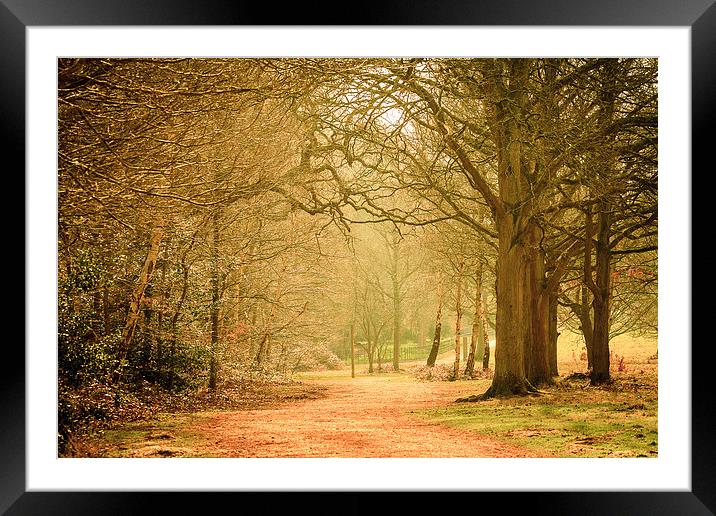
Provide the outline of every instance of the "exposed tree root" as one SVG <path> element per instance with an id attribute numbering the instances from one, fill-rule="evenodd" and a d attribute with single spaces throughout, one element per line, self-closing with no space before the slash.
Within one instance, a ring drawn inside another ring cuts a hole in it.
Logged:
<path id="1" fill-rule="evenodd" d="M 486 392 L 480 395 L 473 395 L 457 399 L 456 402 L 476 402 L 483 401 L 494 398 L 500 398 L 521 396 L 539 396 L 547 394 L 546 392 L 538 389 L 527 380 L 525 379 L 520 381 L 505 383 L 501 383 L 497 385 L 494 382 Z"/>
<path id="2" fill-rule="evenodd" d="M 589 373 L 577 372 L 575 372 L 563 379 L 566 381 L 575 380 L 584 380 L 589 379 Z"/>
<path id="3" fill-rule="evenodd" d="M 483 401 L 483 399 L 482 395 L 472 395 L 465 397 L 456 399 L 455 402 L 461 403 L 464 402 L 474 402 Z"/>
<path id="4" fill-rule="evenodd" d="M 527 381 L 530 383 L 535 387 L 546 386 L 551 386 L 555 385 L 555 382 L 554 377 L 549 376 L 547 377 L 543 377 L 530 380 Z"/>
<path id="5" fill-rule="evenodd" d="M 608 373 L 600 373 L 602 374 L 595 373 L 590 374 L 590 386 L 597 386 L 608 385 L 613 383 L 613 379 L 609 375 Z"/>
<path id="6" fill-rule="evenodd" d="M 575 372 L 563 379 L 566 381 L 581 380 L 589 380 L 589 385 L 593 387 L 604 386 L 608 386 L 613 384 L 614 380 L 607 374 L 597 374 L 590 370 L 586 372 Z"/>

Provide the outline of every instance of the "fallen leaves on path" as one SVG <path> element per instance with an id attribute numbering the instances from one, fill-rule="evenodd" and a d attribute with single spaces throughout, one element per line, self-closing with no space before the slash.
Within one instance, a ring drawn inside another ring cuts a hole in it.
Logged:
<path id="1" fill-rule="evenodd" d="M 540 455 L 463 430 L 445 427 L 411 415 L 412 410 L 448 405 L 473 386 L 458 382 L 452 383 L 431 382 L 421 383 L 398 377 L 365 377 L 352 380 L 314 380 L 306 383 L 326 388 L 325 397 L 295 402 L 268 409 L 208 413 L 190 429 L 202 438 L 200 446 L 207 456 L 236 457 L 383 457 L 447 458 L 452 457 L 534 457 Z"/>

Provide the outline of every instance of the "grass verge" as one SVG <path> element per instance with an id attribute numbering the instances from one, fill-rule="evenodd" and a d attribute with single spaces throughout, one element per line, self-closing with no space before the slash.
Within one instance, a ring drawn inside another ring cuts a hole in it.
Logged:
<path id="1" fill-rule="evenodd" d="M 544 395 L 537 397 L 496 399 L 472 403 L 457 403 L 446 407 L 416 411 L 413 415 L 452 427 L 470 430 L 493 439 L 543 453 L 545 457 L 658 457 L 658 433 L 656 392 L 650 382 L 645 383 L 631 377 L 622 377 L 608 388 L 592 388 L 577 382 L 562 381 Z"/>
<path id="2" fill-rule="evenodd" d="M 88 439 L 83 444 L 83 455 L 92 457 L 113 458 L 126 457 L 137 458 L 168 457 L 219 457 L 221 454 L 206 447 L 206 438 L 192 429 L 197 425 L 206 420 L 210 414 L 200 412 L 191 414 L 161 413 L 151 420 L 128 423 L 118 428 L 106 430 L 99 439 Z"/>

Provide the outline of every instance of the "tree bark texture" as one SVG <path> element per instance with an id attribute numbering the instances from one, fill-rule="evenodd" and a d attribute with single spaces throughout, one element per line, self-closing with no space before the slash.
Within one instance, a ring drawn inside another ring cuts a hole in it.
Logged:
<path id="1" fill-rule="evenodd" d="M 558 328 L 558 294 L 556 290 L 549 292 L 549 327 L 548 331 L 549 339 L 549 361 L 550 373 L 553 378 L 559 375 L 557 358 Z"/>
<path id="2" fill-rule="evenodd" d="M 596 274 L 595 284 L 596 290 L 592 303 L 594 315 L 593 348 L 593 365 L 590 377 L 592 384 L 600 384 L 610 381 L 610 364 L 609 341 L 610 317 L 610 251 L 609 247 L 610 231 L 610 207 L 607 201 L 600 203 L 600 211 L 598 217 L 598 227 L 595 270 Z"/>
<path id="3" fill-rule="evenodd" d="M 578 316 L 584 339 L 587 357 L 587 370 L 591 371 L 593 367 L 593 324 L 591 315 L 592 307 L 590 302 L 589 289 L 585 284 L 581 289 L 580 304 L 578 307 Z"/>
<path id="4" fill-rule="evenodd" d="M 549 294 L 547 287 L 545 261 L 545 254 L 539 245 L 539 229 L 532 223 L 528 231 L 530 237 L 528 249 L 529 253 L 526 283 L 528 287 L 527 293 L 529 297 L 529 309 L 530 317 L 527 323 L 531 328 L 526 351 L 527 365 L 527 378 L 533 386 L 552 383 L 552 378 L 550 370 L 549 349 Z"/>
<path id="5" fill-rule="evenodd" d="M 473 316 L 471 341 L 470 348 L 466 361 L 466 365 L 464 374 L 469 377 L 473 374 L 476 356 L 481 358 L 484 352 L 483 343 L 483 336 L 482 313 L 483 313 L 481 292 L 482 286 L 482 264 L 479 264 L 475 275 L 475 308 Z"/>
<path id="6" fill-rule="evenodd" d="M 503 71 L 497 64 L 494 76 L 488 83 L 487 92 L 490 103 L 490 130 L 496 146 L 498 170 L 499 210 L 494 210 L 498 236 L 498 254 L 496 268 L 496 292 L 497 298 L 495 368 L 492 384 L 482 397 L 527 393 L 534 390 L 527 377 L 525 349 L 532 339 L 530 311 L 532 298 L 529 280 L 534 274 L 529 261 L 528 237 L 527 233 L 534 201 L 528 180 L 535 168 L 525 156 L 526 124 L 523 119 L 528 116 L 529 110 L 525 87 L 529 76 L 528 63 L 524 60 L 516 59 L 510 61 L 506 83 L 502 76 Z"/>
<path id="7" fill-rule="evenodd" d="M 456 302 L 455 336 L 455 358 L 453 366 L 453 379 L 457 379 L 459 375 L 461 343 L 461 327 L 462 309 L 461 305 L 462 283 L 462 276 L 464 268 L 464 261 L 460 261 L 458 268 L 457 279 Z"/>
<path id="8" fill-rule="evenodd" d="M 428 357 L 426 365 L 432 368 L 435 364 L 439 350 L 441 339 L 441 325 L 442 309 L 444 294 L 444 283 L 441 276 L 438 287 L 438 305 L 436 313 L 436 317 L 435 328 L 432 346 Z"/>
<path id="9" fill-rule="evenodd" d="M 529 120 L 532 108 L 527 93 L 530 76 L 529 62 L 522 59 L 515 59 L 503 65 L 494 64 L 486 83 L 490 130 L 496 149 L 499 198 L 490 203 L 497 227 L 498 245 L 496 291 L 497 307 L 495 330 L 495 373 L 492 384 L 483 397 L 506 394 L 523 394 L 535 390 L 535 386 L 552 382 L 552 374 L 556 367 L 553 363 L 550 339 L 550 294 L 557 289 L 556 278 L 547 277 L 547 258 L 541 242 L 543 234 L 537 218 L 542 200 L 540 178 L 549 174 L 549 160 L 544 157 L 539 139 L 531 132 Z"/>
<path id="10" fill-rule="evenodd" d="M 526 322 L 528 317 L 526 300 L 528 299 L 525 291 L 527 286 L 524 281 L 527 265 L 521 245 L 510 245 L 512 237 L 500 238 L 497 271 L 497 304 L 496 325 L 495 370 L 492 383 L 485 395 L 490 396 L 513 394 L 526 394 L 533 387 L 528 383 L 525 367 L 525 343 L 531 336 Z M 513 227 L 502 230 L 511 235 Z M 503 224 L 511 226 L 508 222 Z"/>
<path id="11" fill-rule="evenodd" d="M 616 69 L 618 65 L 616 60 L 609 60 L 602 71 L 604 86 L 599 95 L 600 104 L 599 121 L 604 128 L 604 137 L 603 153 L 597 175 L 596 194 L 601 197 L 597 207 L 597 235 L 595 253 L 595 278 L 593 282 L 591 272 L 587 283 L 593 295 L 592 303 L 594 322 L 592 339 L 593 343 L 593 362 L 590 378 L 592 385 L 610 382 L 610 354 L 609 350 L 611 277 L 611 254 L 610 245 L 613 208 L 608 186 L 613 175 L 616 161 L 613 151 L 614 136 L 607 129 L 614 120 L 615 106 L 619 88 L 616 82 Z M 588 225 L 591 230 L 591 214 L 588 215 Z"/>
<path id="12" fill-rule="evenodd" d="M 157 220 L 151 233 L 149 245 L 149 250 L 131 297 L 129 309 L 126 322 L 121 335 L 118 357 L 119 366 L 113 375 L 112 382 L 116 383 L 120 380 L 125 361 L 134 335 L 139 318 L 141 309 L 144 302 L 145 290 L 151 279 L 155 269 L 160 246 L 164 231 L 162 220 Z"/>

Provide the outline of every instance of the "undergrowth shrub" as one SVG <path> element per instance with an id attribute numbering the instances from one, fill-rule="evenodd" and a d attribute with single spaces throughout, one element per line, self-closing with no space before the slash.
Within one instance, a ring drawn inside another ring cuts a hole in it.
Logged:
<path id="1" fill-rule="evenodd" d="M 180 342 L 173 346 L 165 344 L 161 354 L 156 353 L 146 356 L 139 346 L 133 347 L 127 355 L 127 364 L 124 374 L 133 381 L 138 382 L 147 381 L 159 385 L 165 389 L 172 391 L 182 391 L 195 389 L 207 383 L 210 355 L 210 351 L 204 346 Z"/>
<path id="2" fill-rule="evenodd" d="M 238 366 L 225 365 L 222 369 L 220 377 L 220 388 L 239 388 L 251 384 L 286 384 L 294 382 L 286 373 L 268 367 L 264 368 L 253 367 L 249 368 Z"/>
<path id="3" fill-rule="evenodd" d="M 431 367 L 424 365 L 416 366 L 409 371 L 416 379 L 426 381 L 449 381 L 453 380 L 453 364 L 436 364 Z M 461 370 L 458 380 L 490 379 L 493 377 L 493 371 L 490 369 L 480 369 L 476 367 L 471 376 L 465 376 Z"/>
<path id="4" fill-rule="evenodd" d="M 157 388 L 146 382 L 129 389 L 124 385 L 112 385 L 94 380 L 82 386 L 69 385 L 61 381 L 59 385 L 58 398 L 58 450 L 60 455 L 72 455 L 75 442 L 85 436 L 100 434 L 117 423 L 141 420 L 153 416 L 158 409 L 160 396 Z"/>
<path id="5" fill-rule="evenodd" d="M 627 371 L 627 367 L 625 363 L 625 357 L 617 354 L 610 350 L 610 369 L 613 371 L 623 372 Z"/>
<path id="6" fill-rule="evenodd" d="M 293 368 L 293 372 L 308 371 L 313 371 L 336 370 L 342 368 L 344 365 L 343 361 L 332 351 L 325 346 L 313 346 L 298 355 L 295 360 Z"/>

